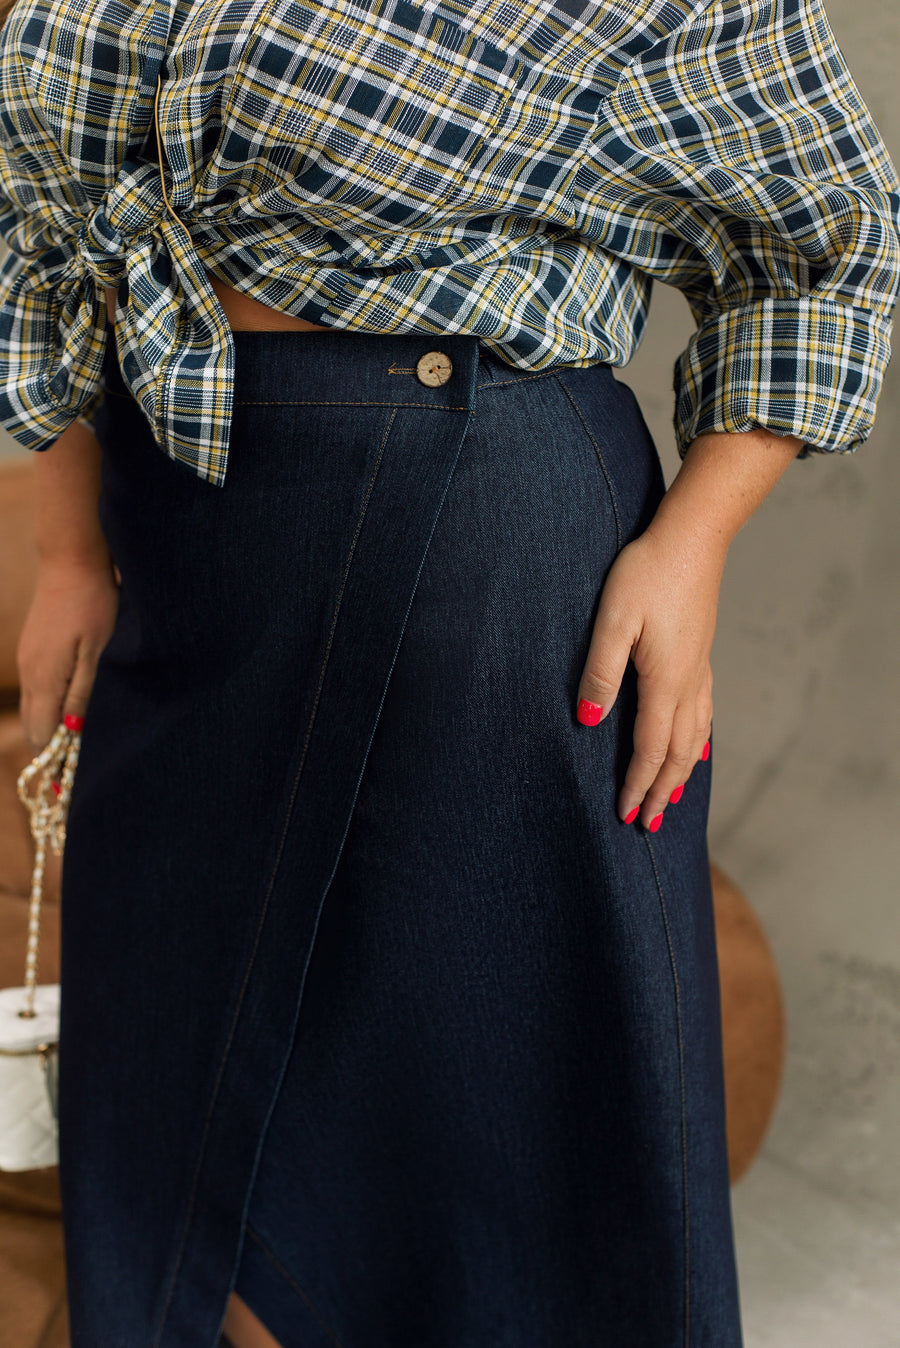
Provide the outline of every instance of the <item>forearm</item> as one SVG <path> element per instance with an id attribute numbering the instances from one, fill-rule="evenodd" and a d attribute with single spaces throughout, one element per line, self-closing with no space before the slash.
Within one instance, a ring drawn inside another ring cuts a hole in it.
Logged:
<path id="1" fill-rule="evenodd" d="M 711 433 L 698 437 L 687 449 L 679 471 L 658 508 L 651 528 L 667 527 L 674 523 L 691 545 L 719 553 L 723 559 L 732 540 L 766 497 L 802 448 L 803 441 L 795 437 L 780 437 L 762 429 L 745 433 Z"/>
<path id="2" fill-rule="evenodd" d="M 45 746 L 64 715 L 85 716 L 99 658 L 115 627 L 119 601 L 118 575 L 99 522 L 98 507 L 101 479 L 101 449 L 91 430 L 75 422 L 46 450 L 34 452 L 34 527 L 39 559 L 36 583 L 17 649 L 20 690 L 20 712 L 25 733 L 35 750 Z"/>
<path id="3" fill-rule="evenodd" d="M 69 564 L 110 566 L 111 561 L 109 550 L 100 526 L 97 508 L 100 491 L 102 451 L 94 434 L 83 424 L 74 421 L 49 449 L 34 454 L 34 527 L 38 553 L 42 563 L 62 561 Z"/>

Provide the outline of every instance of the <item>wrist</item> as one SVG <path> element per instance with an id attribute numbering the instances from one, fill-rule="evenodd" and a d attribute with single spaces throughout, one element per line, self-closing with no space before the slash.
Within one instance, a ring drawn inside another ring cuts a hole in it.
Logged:
<path id="1" fill-rule="evenodd" d="M 803 441 L 794 436 L 782 437 L 760 427 L 748 432 L 710 432 L 697 437 L 685 451 L 679 471 L 659 505 L 653 523 L 656 529 L 674 528 L 691 538 L 693 545 L 724 559 L 732 541 L 802 448 Z"/>
<path id="2" fill-rule="evenodd" d="M 670 542 L 675 540 L 694 557 L 708 560 L 710 564 L 724 567 L 733 534 L 715 515 L 711 506 L 673 490 L 674 482 L 658 506 L 647 532 L 658 539 Z"/>
<path id="3" fill-rule="evenodd" d="M 67 583 L 83 581 L 86 577 L 109 576 L 113 574 L 113 559 L 103 535 L 98 542 L 86 540 L 82 545 L 68 543 L 63 547 L 38 548 L 38 562 L 37 571 L 38 581 L 62 582 Z"/>

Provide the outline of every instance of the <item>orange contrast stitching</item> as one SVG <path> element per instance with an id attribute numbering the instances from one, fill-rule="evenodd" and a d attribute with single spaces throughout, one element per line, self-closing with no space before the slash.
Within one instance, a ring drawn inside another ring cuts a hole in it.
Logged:
<path id="1" fill-rule="evenodd" d="M 449 406 L 436 403 L 429 404 L 389 401 L 352 400 L 348 399 L 332 400 L 311 399 L 307 400 L 254 400 L 236 399 L 234 406 L 298 406 L 302 405 L 319 406 L 365 406 L 404 407 L 421 407 L 439 411 L 470 411 L 466 406 Z"/>
<path id="2" fill-rule="evenodd" d="M 541 371 L 528 375 L 524 375 L 517 379 L 495 380 L 487 381 L 483 384 L 476 386 L 480 388 L 498 388 L 507 386 L 511 384 L 526 382 L 542 378 L 554 376 L 559 373 L 558 369 L 555 367 L 545 371 Z"/>

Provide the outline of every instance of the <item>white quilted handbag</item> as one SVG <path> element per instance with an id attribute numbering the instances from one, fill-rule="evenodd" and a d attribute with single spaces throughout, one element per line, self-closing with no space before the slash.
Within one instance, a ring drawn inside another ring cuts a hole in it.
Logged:
<path id="1" fill-rule="evenodd" d="M 32 882 L 24 986 L 0 989 L 0 1170 L 18 1171 L 55 1165 L 58 1160 L 56 1091 L 59 1027 L 59 984 L 37 985 L 37 955 L 46 848 L 48 841 L 57 855 L 61 854 L 65 838 L 65 822 L 79 750 L 83 717 L 66 716 L 48 744 L 20 774 L 17 783 L 19 797 L 29 810 L 31 830 L 35 843 L 35 861 Z"/>

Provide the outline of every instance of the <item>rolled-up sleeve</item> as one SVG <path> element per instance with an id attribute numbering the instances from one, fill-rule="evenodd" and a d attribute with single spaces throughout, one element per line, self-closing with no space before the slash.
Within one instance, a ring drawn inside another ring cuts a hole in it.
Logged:
<path id="1" fill-rule="evenodd" d="M 724 0 L 697 5 L 686 22 L 644 52 L 625 72 L 609 105 L 609 134 L 597 148 L 622 187 L 628 182 L 635 221 L 623 249 L 634 266 L 684 291 L 698 326 L 675 368 L 677 442 L 681 456 L 696 436 L 713 431 L 741 432 L 760 427 L 804 440 L 803 459 L 817 452 L 853 452 L 868 436 L 890 350 L 891 320 L 900 287 L 900 182 L 887 150 L 848 70 L 819 0 Z"/>

